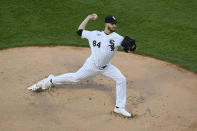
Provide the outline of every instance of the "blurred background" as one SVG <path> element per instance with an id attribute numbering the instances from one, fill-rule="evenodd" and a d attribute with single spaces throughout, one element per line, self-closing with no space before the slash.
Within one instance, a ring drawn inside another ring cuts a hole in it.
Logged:
<path id="1" fill-rule="evenodd" d="M 90 21 L 87 26 L 87 30 L 104 30 L 104 18 L 108 15 L 114 15 L 117 19 L 119 21 L 116 32 L 123 36 L 128 35 L 136 39 L 137 49 L 135 53 L 149 56 L 173 63 L 197 73 L 197 0 L 0 0 L 0 49 L 25 46 L 38 46 L 61 45 L 83 46 L 88 47 L 88 41 L 80 38 L 76 33 L 77 29 L 80 24 L 88 14 L 95 13 L 99 16 L 96 21 Z"/>

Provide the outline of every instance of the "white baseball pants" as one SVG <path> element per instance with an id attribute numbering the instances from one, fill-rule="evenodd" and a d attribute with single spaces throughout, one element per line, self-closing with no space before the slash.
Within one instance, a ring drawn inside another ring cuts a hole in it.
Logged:
<path id="1" fill-rule="evenodd" d="M 52 83 L 55 85 L 63 84 L 66 82 L 77 82 L 83 79 L 94 76 L 100 74 L 101 74 L 114 80 L 115 82 L 116 80 L 116 106 L 118 107 L 122 107 L 124 108 L 126 104 L 126 79 L 124 75 L 120 72 L 118 68 L 117 68 L 111 64 L 108 64 L 107 67 L 102 70 L 101 70 L 93 63 L 91 59 L 88 58 L 85 63 L 77 72 L 73 73 L 69 73 L 57 76 L 56 76 L 52 79 Z"/>

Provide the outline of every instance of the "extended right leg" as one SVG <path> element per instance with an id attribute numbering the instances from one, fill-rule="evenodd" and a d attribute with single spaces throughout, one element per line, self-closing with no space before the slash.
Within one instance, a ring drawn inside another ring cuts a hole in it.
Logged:
<path id="1" fill-rule="evenodd" d="M 97 75 L 98 73 L 95 69 L 93 65 L 89 62 L 87 61 L 77 72 L 73 73 L 69 73 L 57 76 L 56 75 L 53 79 L 52 77 L 52 83 L 55 85 L 64 84 L 66 82 L 77 82 L 83 79 L 93 76 Z"/>
<path id="2" fill-rule="evenodd" d="M 64 84 L 66 82 L 77 82 L 83 79 L 93 76 L 97 75 L 99 73 L 97 69 L 95 69 L 95 67 L 90 60 L 86 60 L 85 64 L 76 72 L 74 73 L 69 73 L 57 76 L 50 75 L 49 77 L 42 80 L 28 88 L 28 90 L 36 91 L 40 89 L 44 90 L 49 88 L 53 85 L 57 85 Z"/>

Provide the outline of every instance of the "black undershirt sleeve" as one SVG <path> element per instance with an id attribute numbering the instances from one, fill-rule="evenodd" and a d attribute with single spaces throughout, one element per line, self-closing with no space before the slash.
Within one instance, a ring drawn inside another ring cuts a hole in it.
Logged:
<path id="1" fill-rule="evenodd" d="M 83 29 L 79 29 L 77 32 L 78 35 L 81 36 L 83 31 Z"/>

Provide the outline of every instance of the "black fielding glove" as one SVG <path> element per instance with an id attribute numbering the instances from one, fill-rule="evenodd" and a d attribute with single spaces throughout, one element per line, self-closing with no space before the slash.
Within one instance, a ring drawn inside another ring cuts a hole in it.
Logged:
<path id="1" fill-rule="evenodd" d="M 133 52 L 136 50 L 136 46 L 135 41 L 134 39 L 128 36 L 125 36 L 121 44 L 121 46 L 122 46 L 124 51 L 126 52 L 130 52 L 128 51 Z"/>

